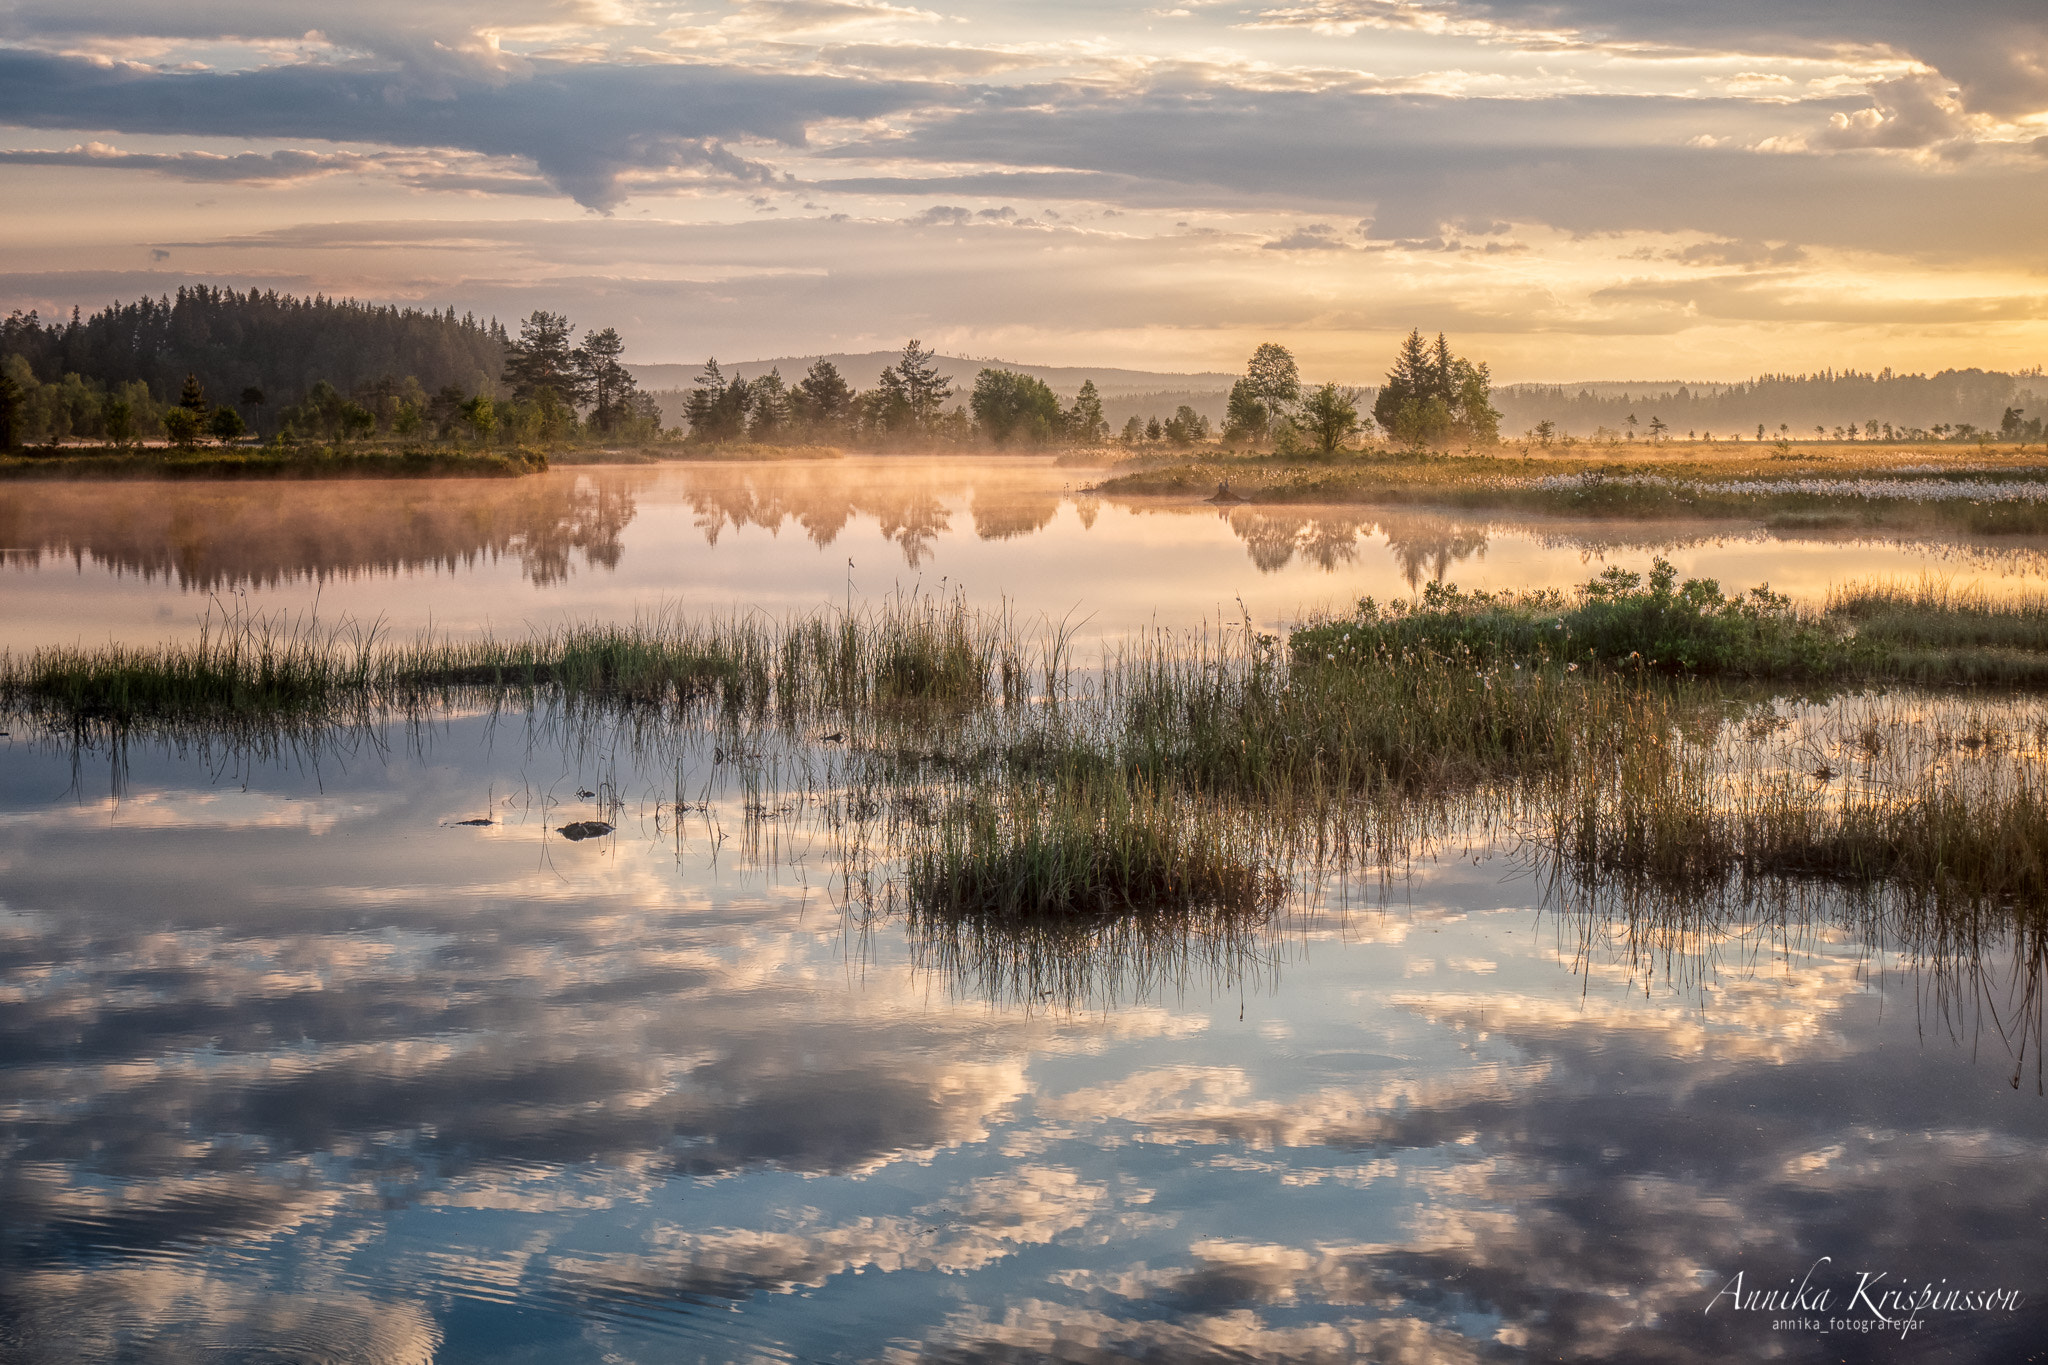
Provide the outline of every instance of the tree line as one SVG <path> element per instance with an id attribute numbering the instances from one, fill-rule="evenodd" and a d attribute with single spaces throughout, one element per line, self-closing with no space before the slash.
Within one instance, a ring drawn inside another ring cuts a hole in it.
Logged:
<path id="1" fill-rule="evenodd" d="M 1652 420 L 1667 432 L 1702 439 L 1816 439 L 1874 442 L 1988 438 L 2016 442 L 2042 439 L 2034 424 L 2048 406 L 2048 384 L 2039 370 L 2010 373 L 1974 369 L 1946 370 L 1931 375 L 1886 370 L 1827 369 L 1805 374 L 1767 374 L 1739 383 L 1720 385 L 1507 386 L 1495 392 L 1508 430 L 1525 431 L 1540 440 L 1569 434 L 1596 439 L 1648 436 Z"/>
<path id="2" fill-rule="evenodd" d="M 940 373 L 935 352 L 912 338 L 869 390 L 857 391 L 829 359 L 819 358 L 794 382 L 786 381 L 777 368 L 750 380 L 726 373 L 715 357 L 707 361 L 682 405 L 690 441 L 709 443 L 849 443 L 957 446 L 980 442 L 1006 447 L 1099 443 L 1108 434 L 1099 393 L 1092 380 L 1084 381 L 1072 403 L 1065 403 L 1041 379 L 999 368 L 982 368 L 964 402 L 948 404 L 959 395 L 952 376 Z"/>
<path id="3" fill-rule="evenodd" d="M 830 360 L 820 358 L 793 384 L 774 369 L 751 380 L 726 373 L 715 358 L 708 360 L 683 404 L 690 440 L 708 443 L 868 442 L 1009 447 L 1100 444 L 1111 437 L 1094 381 L 1085 381 L 1070 403 L 1036 377 L 994 366 L 980 369 L 964 404 L 946 405 L 957 393 L 951 376 L 939 373 L 935 353 L 913 338 L 870 390 L 855 392 Z M 1500 415 L 1490 407 L 1488 369 L 1453 355 L 1442 335 L 1432 347 L 1416 332 L 1408 338 L 1369 414 L 1361 411 L 1362 391 L 1334 384 L 1304 388 L 1293 353 L 1276 342 L 1259 346 L 1231 391 L 1221 438 L 1226 444 L 1315 448 L 1329 453 L 1378 426 L 1388 438 L 1407 446 L 1495 443 Z M 1189 447 L 1212 439 L 1211 422 L 1191 406 L 1182 403 L 1170 419 L 1130 417 L 1116 439 L 1129 447 L 1160 442 Z"/>
<path id="4" fill-rule="evenodd" d="M 257 438 L 334 443 L 376 439 L 555 444 L 574 439 L 645 442 L 661 436 L 662 412 L 624 363 L 626 342 L 613 327 L 577 333 L 566 315 L 537 309 L 511 335 L 495 319 L 195 284 L 163 298 L 120 303 L 57 323 L 17 311 L 0 323 L 0 445 L 51 444 L 80 439 L 118 445 L 161 438 L 183 446 Z M 1067 401 L 1039 378 L 994 366 L 982 368 L 964 394 L 921 341 L 912 339 L 870 390 L 858 391 L 824 358 L 790 383 L 776 370 L 748 381 L 708 360 L 682 406 L 688 440 L 700 443 L 804 443 L 1019 448 L 1101 444 L 1112 436 L 1092 379 Z M 1374 430 L 1400 444 L 1491 443 L 1498 435 L 1486 368 L 1453 355 L 1442 335 L 1433 347 L 1413 332 L 1367 412 L 1364 392 L 1331 384 L 1304 388 L 1292 352 L 1275 342 L 1259 346 L 1231 391 L 1220 436 L 1228 444 L 1333 450 Z M 1117 438 L 1128 446 L 1201 444 L 1215 437 L 1209 418 L 1182 403 L 1170 418 L 1130 419 Z"/>
<path id="5" fill-rule="evenodd" d="M 605 440 L 649 440 L 659 432 L 660 412 L 623 364 L 625 342 L 612 327 L 586 332 L 579 344 L 564 316 L 536 310 L 512 338 L 498 322 L 444 313 L 197 285 L 179 289 L 175 297 L 114 304 L 88 317 L 75 308 L 68 321 L 47 323 L 19 309 L 0 323 L 0 448 L 78 439 L 121 445 L 160 437 L 180 445 L 237 441 L 250 433 L 283 441 L 345 442 L 382 436 L 404 440 L 556 443 L 579 435 Z"/>
<path id="6" fill-rule="evenodd" d="M 1489 367 L 1453 354 L 1444 334 L 1429 344 L 1417 329 L 1405 339 L 1386 378 L 1364 411 L 1365 390 L 1331 383 L 1305 388 L 1290 350 L 1274 342 L 1259 345 L 1230 392 L 1222 436 L 1226 444 L 1270 445 L 1283 450 L 1305 446 L 1331 455 L 1353 438 L 1365 439 L 1377 431 L 1382 438 L 1405 448 L 1496 445 L 1501 414 L 1491 406 Z"/>

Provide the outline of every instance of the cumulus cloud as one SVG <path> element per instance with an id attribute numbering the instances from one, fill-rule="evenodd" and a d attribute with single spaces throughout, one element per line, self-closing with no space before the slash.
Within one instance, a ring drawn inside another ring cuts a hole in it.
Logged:
<path id="1" fill-rule="evenodd" d="M 1871 89 L 1872 105 L 1852 112 L 1835 112 L 1817 139 L 1822 146 L 1845 148 L 1878 148 L 1916 150 L 1944 144 L 1968 133 L 1971 123 L 1949 83 L 1929 73 L 1878 83 Z"/>

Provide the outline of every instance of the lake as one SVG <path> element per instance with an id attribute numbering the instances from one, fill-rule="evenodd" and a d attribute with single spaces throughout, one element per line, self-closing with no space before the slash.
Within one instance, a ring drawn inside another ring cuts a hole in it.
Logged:
<path id="1" fill-rule="evenodd" d="M 1483 828 L 1442 828 L 1407 858 L 1303 882 L 1268 923 L 1162 932 L 1105 924 L 1050 943 L 910 917 L 863 875 L 875 854 L 829 805 L 842 762 L 823 738 L 736 756 L 713 733 L 546 706 L 389 717 L 318 734 L 85 741 L 15 722 L 0 743 L 0 1350 L 5 1360 L 686 1361 L 2011 1360 L 2048 1338 L 2041 947 L 1984 923 L 1960 933 L 1816 892 L 1689 917 L 1573 892 L 1536 849 Z M 2043 546 L 1772 538 L 1747 527 L 1505 523 L 1418 513 L 1106 502 L 1084 492 L 1093 474 L 1020 459 L 965 465 L 867 459 L 813 465 L 585 468 L 496 484 L 0 486 L 0 590 L 8 646 L 180 637 L 213 605 L 457 634 L 682 608 L 789 612 L 922 590 L 1085 624 L 1088 639 L 1251 616 L 1266 625 L 1442 579 L 1469 587 L 1563 585 L 1665 553 L 1685 572 L 1816 596 L 1851 578 L 1931 572 L 2009 592 L 2041 586 Z M 614 832 L 571 840 L 564 826 L 602 818 Z"/>
<path id="2" fill-rule="evenodd" d="M 1476 587 L 1572 586 L 1613 562 L 1640 569 L 1662 552 L 1688 576 L 1715 577 L 1731 590 L 1762 583 L 1808 598 L 1856 578 L 1932 573 L 2006 592 L 2048 581 L 2048 538 L 2012 537 L 1978 543 L 1773 536 L 1745 524 L 1535 522 L 1353 507 L 1210 506 L 1194 499 L 1106 501 L 1085 492 L 1101 472 L 1024 459 L 955 462 L 867 457 L 809 463 L 569 468 L 519 480 L 0 485 L 0 594 L 11 648 L 48 643 L 152 642 L 192 629 L 211 605 L 381 623 L 400 638 L 426 631 L 515 634 L 560 620 L 619 619 L 677 603 L 700 611 L 800 611 L 903 591 L 962 591 L 978 603 L 1011 602 L 1023 615 L 1087 621 L 1086 634 L 1109 639 L 1156 624 L 1179 628 L 1243 614 L 1276 628 L 1314 610 L 1347 609 L 1361 596 L 1405 599 L 1430 580 Z"/>

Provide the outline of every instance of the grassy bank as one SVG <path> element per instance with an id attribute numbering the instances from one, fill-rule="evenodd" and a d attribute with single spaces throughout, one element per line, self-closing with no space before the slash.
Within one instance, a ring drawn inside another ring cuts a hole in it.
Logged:
<path id="1" fill-rule="evenodd" d="M 1227 484 L 1230 497 L 1253 503 L 1416 506 L 1600 519 L 1671 520 L 1728 519 L 1758 521 L 1786 531 L 1873 531 L 1989 534 L 2048 532 L 2048 463 L 2016 448 L 1907 447 L 1852 445 L 1776 449 L 1758 444 L 1647 446 L 1588 446 L 1465 454 L 1371 450 L 1321 457 L 1223 453 L 1165 463 L 1143 461 L 1104 480 L 1097 491 L 1109 497 L 1207 498 Z"/>
<path id="2" fill-rule="evenodd" d="M 82 451 L 70 448 L 50 453 L 0 455 L 0 480 L 61 480 L 193 479 L 202 480 L 396 478 L 512 478 L 546 469 L 550 458 L 544 451 L 415 447 L 400 449 L 369 447 L 257 447 L 184 451 L 173 448 L 129 448 Z"/>

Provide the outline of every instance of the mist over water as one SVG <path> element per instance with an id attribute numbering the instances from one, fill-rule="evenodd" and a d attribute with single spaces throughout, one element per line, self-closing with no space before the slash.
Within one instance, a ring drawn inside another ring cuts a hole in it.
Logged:
<path id="1" fill-rule="evenodd" d="M 907 591 L 962 591 L 977 605 L 1009 603 L 1024 616 L 1084 620 L 1083 637 L 1112 638 L 1155 625 L 1180 628 L 1242 616 L 1276 628 L 1318 609 L 1347 610 L 1358 597 L 1406 598 L 1430 580 L 1476 587 L 1572 586 L 1613 562 L 1641 569 L 1655 553 L 1733 590 L 1758 583 L 1812 598 L 1849 579 L 1933 573 L 2000 592 L 2025 590 L 2048 576 L 2048 542 L 2013 536 L 1982 543 L 1769 534 L 1755 524 L 1566 522 L 1355 507 L 1209 506 L 1196 499 L 1102 499 L 1087 492 L 1100 472 L 1030 459 L 964 461 L 871 457 L 809 463 L 567 468 L 520 480 L 235 484 L 12 484 L 0 489 L 0 583 L 12 649 L 52 643 L 153 643 L 192 628 L 211 606 L 380 623 L 398 639 L 425 632 L 517 634 L 562 621 L 625 620 L 650 609 L 804 611 Z"/>
<path id="2" fill-rule="evenodd" d="M 2048 1108 L 2041 1095 L 2041 943 L 1987 916 L 1966 933 L 1821 885 L 1792 897 L 1658 905 L 1575 889 L 1511 830 L 1450 821 L 1389 862 L 1302 870 L 1271 917 L 1154 928 L 1089 923 L 1033 939 L 906 912 L 886 837 L 847 813 L 848 756 L 831 738 L 541 704 L 381 719 L 306 735 L 86 742 L 12 722 L 0 749 L 0 1358 L 25 1360 L 818 1361 L 2008 1360 L 2042 1338 Z M 174 637 L 210 600 L 460 632 L 684 606 L 804 610 L 916 585 L 1058 618 L 1078 604 L 1096 638 L 1249 611 L 1263 623 L 1440 579 L 1470 586 L 1566 584 L 1664 552 L 1690 572 L 1817 593 L 1831 581 L 1927 567 L 2012 588 L 2040 581 L 2033 549 L 1767 538 L 1740 527 L 1519 526 L 1409 512 L 1108 503 L 1083 494 L 1086 473 L 1017 461 L 974 467 L 850 460 L 827 467 L 577 470 L 504 485 L 4 489 L 8 641 Z M 1785 1330 L 1716 1296 L 1732 1278 L 1783 1290 L 1820 1262 L 1839 1309 L 1859 1272 L 2025 1294 L 2014 1312 L 1933 1314 L 1911 1333 Z"/>

